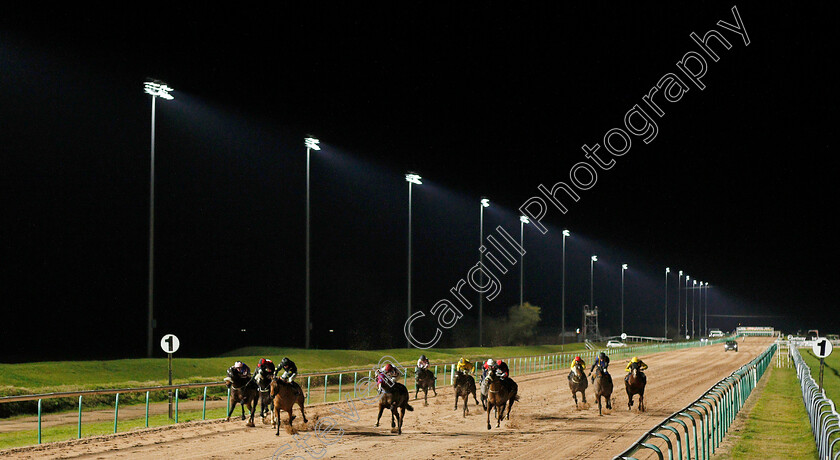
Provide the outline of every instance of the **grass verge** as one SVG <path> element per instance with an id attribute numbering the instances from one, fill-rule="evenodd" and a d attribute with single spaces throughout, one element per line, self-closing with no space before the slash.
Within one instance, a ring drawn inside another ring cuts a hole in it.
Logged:
<path id="1" fill-rule="evenodd" d="M 716 460 L 743 459 L 753 459 L 760 458 L 764 460 L 783 459 L 818 459 L 817 451 L 801 396 L 799 383 L 794 368 L 777 368 L 771 365 L 762 380 L 766 379 L 766 383 L 759 393 L 752 394 L 759 397 L 741 424 L 733 425 L 723 443 L 713 457 Z"/>

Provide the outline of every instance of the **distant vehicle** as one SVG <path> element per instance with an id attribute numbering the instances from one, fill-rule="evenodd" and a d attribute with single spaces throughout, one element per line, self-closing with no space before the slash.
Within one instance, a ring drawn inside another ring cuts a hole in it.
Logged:
<path id="1" fill-rule="evenodd" d="M 710 329 L 709 336 L 711 338 L 718 337 L 722 337 L 725 335 L 724 334 L 721 330 L 717 329 L 712 329 L 711 331 Z"/>
<path id="2" fill-rule="evenodd" d="M 628 346 L 624 343 L 616 340 L 609 340 L 606 344 L 607 349 L 608 348 L 613 348 L 624 347 Z"/>
<path id="3" fill-rule="evenodd" d="M 738 346 L 737 342 L 733 340 L 730 340 L 725 342 L 725 352 L 731 350 L 737 352 L 738 350 Z"/>

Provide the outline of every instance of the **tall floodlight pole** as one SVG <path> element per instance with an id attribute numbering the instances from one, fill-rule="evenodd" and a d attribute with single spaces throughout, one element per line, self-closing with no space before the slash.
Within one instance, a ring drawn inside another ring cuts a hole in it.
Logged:
<path id="1" fill-rule="evenodd" d="M 593 280 L 594 272 L 594 264 L 597 260 L 597 255 L 591 256 L 590 269 L 590 308 L 594 308 L 594 284 Z"/>
<path id="2" fill-rule="evenodd" d="M 149 238 L 148 293 L 147 341 L 147 357 L 152 358 L 154 318 L 153 320 L 154 292 L 154 228 L 155 152 L 155 127 L 156 99 L 159 97 L 171 101 L 174 97 L 169 93 L 173 90 L 162 82 L 150 80 L 144 83 L 144 91 L 151 96 L 151 139 L 150 162 L 150 197 L 149 220 Z"/>
<path id="3" fill-rule="evenodd" d="M 407 272 L 408 276 L 407 301 L 407 317 L 410 318 L 412 313 L 412 296 L 411 292 L 412 268 L 412 219 L 411 221 L 412 214 L 411 210 L 412 198 L 412 185 L 414 184 L 418 185 L 422 184 L 420 175 L 410 172 L 404 176 L 408 184 L 408 211 L 408 253 Z M 410 341 L 407 340 L 407 348 L 411 347 Z"/>
<path id="4" fill-rule="evenodd" d="M 310 316 L 310 150 L 320 150 L 319 144 L 319 140 L 313 136 L 305 137 L 305 145 L 307 150 L 306 161 L 306 228 L 305 271 L 305 288 L 306 292 L 305 297 L 305 348 L 310 349 L 310 335 L 312 327 Z"/>
<path id="5" fill-rule="evenodd" d="M 561 338 L 561 348 L 565 343 L 565 243 L 566 237 L 570 236 L 570 232 L 567 230 L 563 230 L 562 235 L 562 285 L 561 292 L 562 290 L 561 299 L 561 331 L 562 329 Z"/>
<path id="6" fill-rule="evenodd" d="M 688 281 L 690 280 L 690 276 L 686 275 L 685 277 L 685 281 L 684 292 L 686 292 L 685 301 L 685 316 L 684 314 L 685 322 L 685 336 L 688 336 L 688 290 L 687 292 Z"/>
<path id="7" fill-rule="evenodd" d="M 705 333 L 708 337 L 708 286 L 709 282 L 705 282 L 705 297 L 704 295 L 705 303 L 705 315 L 704 319 Z"/>
<path id="8" fill-rule="evenodd" d="M 703 324 L 703 315 L 702 302 L 702 298 L 703 290 L 702 292 L 703 281 L 700 280 L 698 290 L 698 305 L 697 309 L 698 313 L 697 315 L 698 321 L 698 334 L 701 338 L 705 336 Z"/>
<path id="9" fill-rule="evenodd" d="M 694 279 L 692 284 L 693 288 L 692 289 L 692 322 L 691 320 L 692 326 L 692 338 L 696 336 L 695 327 L 695 298 L 694 293 L 696 289 L 697 281 L 698 280 Z"/>
<path id="10" fill-rule="evenodd" d="M 677 333 L 677 337 L 679 337 L 681 332 L 681 278 L 683 275 L 683 271 L 679 271 L 678 276 L 678 283 L 677 287 L 678 291 L 678 301 L 676 307 L 678 314 L 678 318 L 676 331 Z"/>
<path id="11" fill-rule="evenodd" d="M 667 339 L 667 335 L 668 313 L 668 275 L 670 272 L 670 268 L 666 266 L 665 273 L 665 300 L 664 305 L 665 303 L 665 326 L 663 339 Z"/>
<path id="12" fill-rule="evenodd" d="M 484 295 L 483 293 L 479 293 L 479 346 L 483 348 L 483 299 Z M 489 207 L 489 199 L 483 197 L 480 202 L 480 243 L 479 247 L 483 247 L 483 218 L 484 208 Z M 480 263 L 483 268 L 483 251 L 480 250 Z M 480 277 L 480 283 L 483 287 L 483 269 L 481 270 Z"/>
<path id="13" fill-rule="evenodd" d="M 524 254 L 520 254 L 520 306 L 524 304 L 523 290 L 524 282 Z M 520 247 L 524 248 L 524 225 L 530 223 L 529 217 L 524 216 L 520 216 Z"/>
<path id="14" fill-rule="evenodd" d="M 624 273 L 628 268 L 628 264 L 622 264 L 621 269 L 621 332 L 624 333 L 626 332 L 624 328 Z"/>

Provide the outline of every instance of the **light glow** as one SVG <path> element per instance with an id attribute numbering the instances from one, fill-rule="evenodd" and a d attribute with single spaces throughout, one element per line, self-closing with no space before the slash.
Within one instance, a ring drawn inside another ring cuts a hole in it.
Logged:
<path id="1" fill-rule="evenodd" d="M 407 181 L 411 183 L 419 185 L 422 184 L 421 180 L 421 176 L 418 175 L 413 173 L 409 173 L 405 175 L 406 181 Z"/>
<path id="2" fill-rule="evenodd" d="M 591 258 L 591 259 L 593 262 L 598 260 L 597 257 L 597 255 L 593 255 Z"/>
<path id="3" fill-rule="evenodd" d="M 175 99 L 169 92 L 173 91 L 173 89 L 165 84 L 161 82 L 157 81 L 148 81 L 144 83 L 144 91 L 154 97 L 158 97 L 169 100 Z"/>
<path id="4" fill-rule="evenodd" d="M 313 137 L 306 137 L 305 140 L 305 146 L 310 149 L 318 151 L 321 149 L 318 145 L 320 141 L 317 138 Z"/>
<path id="5" fill-rule="evenodd" d="M 481 205 L 484 207 L 489 207 L 490 205 L 489 199 L 485 198 L 482 198 L 481 201 Z"/>
<path id="6" fill-rule="evenodd" d="M 525 216 L 520 216 L 520 221 L 525 224 L 529 224 L 530 222 L 529 218 Z"/>

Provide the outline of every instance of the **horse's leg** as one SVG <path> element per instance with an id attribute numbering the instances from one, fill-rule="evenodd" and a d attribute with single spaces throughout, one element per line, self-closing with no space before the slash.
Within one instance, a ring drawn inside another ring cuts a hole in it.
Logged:
<path id="1" fill-rule="evenodd" d="M 633 400 L 633 395 L 631 392 L 630 388 L 628 387 L 626 391 L 627 391 L 628 399 L 628 410 L 632 410 Z"/>
<path id="2" fill-rule="evenodd" d="M 392 404 L 391 409 L 391 417 L 392 415 L 391 425 L 392 429 L 396 427 L 396 424 L 395 419 L 399 419 L 398 418 L 397 406 L 394 404 Z"/>
<path id="3" fill-rule="evenodd" d="M 406 410 L 404 406 L 400 408 L 400 411 L 398 423 L 398 434 L 401 434 L 401 428 L 403 423 L 405 411 Z"/>
<path id="4" fill-rule="evenodd" d="M 290 428 L 292 425 L 292 421 L 297 417 L 293 415 L 294 402 L 291 402 L 288 407 L 287 413 L 288 411 L 289 415 L 289 422 Z"/>
<path id="5" fill-rule="evenodd" d="M 420 386 L 418 385 L 416 385 L 415 392 L 415 400 L 419 399 L 418 398 L 418 394 L 420 390 Z"/>
<path id="6" fill-rule="evenodd" d="M 504 418 L 504 414 L 507 402 L 501 404 L 500 409 L 497 410 L 497 429 L 498 427 L 499 429 L 501 420 Z"/>
<path id="7" fill-rule="evenodd" d="M 436 396 L 436 381 L 434 380 L 432 380 L 432 389 L 434 393 L 434 396 Z"/>
<path id="8" fill-rule="evenodd" d="M 455 396 L 455 400 L 454 409 L 452 410 L 457 410 L 457 408 L 458 400 L 460 396 L 458 392 L 456 390 Z"/>
<path id="9" fill-rule="evenodd" d="M 304 399 L 302 395 L 300 395 L 297 400 L 297 403 L 300 409 L 303 419 L 304 423 L 308 423 L 308 421 L 305 415 L 304 408 Z"/>
<path id="10" fill-rule="evenodd" d="M 376 427 L 379 427 L 380 421 L 381 416 L 384 410 L 384 405 L 380 403 L 379 413 L 377 418 Z"/>
<path id="11" fill-rule="evenodd" d="M 512 398 L 508 401 L 507 413 L 506 414 L 506 419 L 509 420 L 509 415 L 515 400 L 516 399 Z"/>
<path id="12" fill-rule="evenodd" d="M 245 409 L 245 403 L 246 401 L 244 396 L 240 402 L 241 412 L 241 420 L 245 420 L 246 419 L 244 411 Z"/>
<path id="13" fill-rule="evenodd" d="M 572 390 L 572 395 L 575 403 L 576 409 L 578 406 L 578 401 L 576 395 L 576 391 Z"/>
<path id="14" fill-rule="evenodd" d="M 232 413 L 235 408 L 237 400 L 234 398 L 231 399 L 232 403 L 230 409 L 227 416 L 226 421 L 230 421 L 230 417 Z"/>
<path id="15" fill-rule="evenodd" d="M 279 436 L 280 432 L 280 427 L 281 423 L 280 418 L 280 411 L 281 409 L 279 404 L 274 404 L 273 411 L 273 418 L 276 425 L 276 436 Z"/>
<path id="16" fill-rule="evenodd" d="M 487 425 L 487 429 L 489 430 L 491 429 L 490 418 L 490 414 L 491 406 L 494 404 L 488 400 L 487 403 L 486 407 Z"/>
<path id="17" fill-rule="evenodd" d="M 464 401 L 463 402 L 463 413 L 464 419 L 469 412 L 468 405 L 468 398 L 469 394 L 464 394 L 463 397 Z"/>
<path id="18" fill-rule="evenodd" d="M 585 404 L 586 404 L 586 387 L 584 387 L 581 389 L 582 397 L 582 403 Z"/>
<path id="19" fill-rule="evenodd" d="M 248 424 L 245 426 L 254 427 L 254 419 L 256 414 L 257 404 L 257 398 L 259 397 L 259 393 L 255 394 L 249 401 L 249 410 L 250 416 Z"/>
<path id="20" fill-rule="evenodd" d="M 644 398 L 644 389 L 642 389 L 639 393 L 639 410 L 640 412 L 644 412 L 645 411 Z"/>

